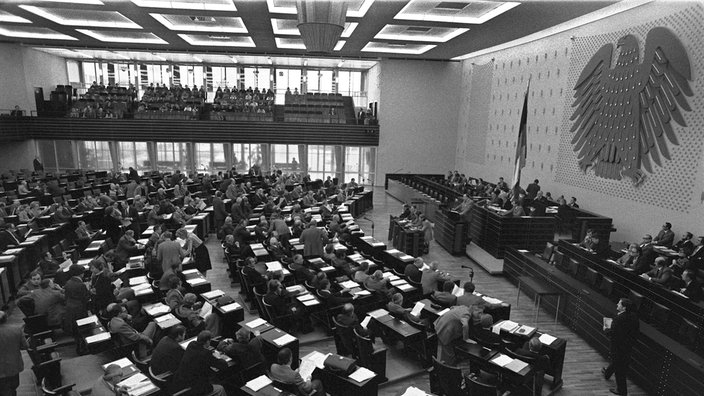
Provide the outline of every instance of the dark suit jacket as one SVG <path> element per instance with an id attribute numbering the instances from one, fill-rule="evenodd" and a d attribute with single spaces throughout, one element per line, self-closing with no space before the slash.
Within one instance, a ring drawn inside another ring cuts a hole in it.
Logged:
<path id="1" fill-rule="evenodd" d="M 227 362 L 221 359 L 215 358 L 211 351 L 196 341 L 189 343 L 177 370 L 174 373 L 173 379 L 169 388 L 174 392 L 190 387 L 193 395 L 206 395 L 212 392 L 212 386 L 209 380 L 210 366 L 222 371 L 227 368 Z"/>
<path id="2" fill-rule="evenodd" d="M 169 337 L 163 337 L 156 346 L 152 354 L 151 365 L 150 363 L 153 372 L 158 375 L 168 371 L 173 373 L 177 370 L 185 352 L 177 342 Z"/>
<path id="3" fill-rule="evenodd" d="M 700 301 L 704 292 L 700 283 L 693 279 L 684 289 L 683 294 L 688 297 L 692 300 L 696 302 Z"/>
<path id="4" fill-rule="evenodd" d="M 626 359 L 630 358 L 630 353 L 632 348 L 636 341 L 639 331 L 639 320 L 637 314 L 632 312 L 624 312 L 617 315 L 613 320 L 610 331 L 611 335 L 611 351 L 613 359 Z"/>
<path id="5" fill-rule="evenodd" d="M 224 220 L 227 216 L 227 212 L 223 201 L 221 197 L 217 197 L 213 198 L 213 212 L 214 218 L 216 222 L 220 221 L 224 221 Z"/>
<path id="6" fill-rule="evenodd" d="M 408 279 L 414 282 L 419 283 L 421 282 L 422 278 L 422 271 L 415 266 L 415 264 L 411 263 L 405 267 L 404 274 Z"/>

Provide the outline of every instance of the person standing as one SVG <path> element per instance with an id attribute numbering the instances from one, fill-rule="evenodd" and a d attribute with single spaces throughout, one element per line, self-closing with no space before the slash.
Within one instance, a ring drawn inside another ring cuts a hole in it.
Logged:
<path id="1" fill-rule="evenodd" d="M 631 350 L 637 338 L 639 331 L 639 320 L 637 315 L 634 311 L 634 307 L 632 301 L 626 298 L 621 298 L 617 305 L 617 314 L 610 324 L 605 320 L 604 330 L 611 336 L 611 362 L 608 367 L 602 368 L 602 373 L 607 381 L 614 373 L 616 378 L 616 388 L 610 389 L 610 392 L 617 395 L 627 395 L 627 388 L 626 381 L 631 355 Z"/>
<path id="2" fill-rule="evenodd" d="M 454 344 L 457 340 L 461 339 L 465 340 L 469 338 L 470 321 L 472 314 L 470 308 L 463 305 L 453 307 L 443 315 L 439 317 L 434 323 L 438 340 L 437 359 L 449 365 L 453 365 L 456 358 Z"/>
<path id="3" fill-rule="evenodd" d="M 308 228 L 301 233 L 299 240 L 304 246 L 304 257 L 315 256 L 322 256 L 324 247 L 329 241 L 328 237 L 326 232 L 317 228 L 317 222 L 313 220 L 308 224 Z"/>
<path id="4" fill-rule="evenodd" d="M 12 326 L 7 323 L 7 315 L 4 311 L 0 311 L 0 350 L 2 350 L 2 357 L 0 360 L 0 395 L 17 396 L 17 389 L 19 385 L 19 373 L 23 372 L 24 366 L 20 349 L 27 349 L 27 343 L 22 330 L 19 326 Z"/>

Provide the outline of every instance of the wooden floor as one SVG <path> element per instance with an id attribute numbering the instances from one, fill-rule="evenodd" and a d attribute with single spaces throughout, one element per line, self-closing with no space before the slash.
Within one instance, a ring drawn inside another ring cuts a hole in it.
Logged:
<path id="1" fill-rule="evenodd" d="M 614 380 L 604 381 L 599 369 L 607 364 L 606 360 L 570 329 L 559 323 L 553 331 L 553 316 L 545 312 L 539 312 L 538 327 L 553 335 L 567 339 L 567 345 L 563 377 L 564 383 L 563 388 L 553 394 L 560 395 L 610 395 L 608 389 L 615 386 Z M 437 261 L 441 270 L 448 272 L 463 280 L 468 280 L 468 270 L 460 267 L 464 265 L 474 267 L 474 282 L 477 286 L 477 291 L 494 296 L 512 304 L 511 319 L 517 322 L 531 324 L 533 319 L 532 302 L 523 292 L 520 299 L 520 306 L 516 306 L 517 288 L 501 276 L 492 276 L 465 256 L 451 256 L 441 247 L 433 242 L 430 248 L 430 253 L 423 258 L 428 262 Z M 401 390 L 411 386 L 415 386 L 429 392 L 428 375 L 414 360 L 409 357 L 398 347 L 386 346 L 389 350 L 387 358 L 387 377 L 391 380 L 379 388 L 379 395 L 386 396 L 401 395 Z M 367 219 L 359 218 L 358 223 L 367 235 L 375 235 L 377 239 L 386 242 L 388 230 L 389 214 L 397 214 L 401 212 L 402 204 L 393 198 L 385 194 L 383 188 L 378 187 L 374 189 L 374 209 L 364 214 Z M 223 257 L 223 252 L 218 242 L 212 234 L 207 243 L 214 269 L 207 273 L 207 277 L 213 288 L 234 294 L 240 290 L 238 285 L 231 286 Z M 334 342 L 321 331 L 317 330 L 312 333 L 301 336 L 301 357 L 313 350 L 324 352 L 335 352 Z M 21 384 L 18 394 L 30 396 L 39 395 L 35 390 L 29 362 L 25 352 L 26 369 L 21 375 Z M 630 395 L 644 395 L 649 394 L 629 381 L 628 387 Z M 21 322 L 21 312 L 11 316 L 13 322 Z M 546 384 L 543 394 L 548 394 L 549 389 Z M 255 317 L 245 312 L 246 318 Z"/>

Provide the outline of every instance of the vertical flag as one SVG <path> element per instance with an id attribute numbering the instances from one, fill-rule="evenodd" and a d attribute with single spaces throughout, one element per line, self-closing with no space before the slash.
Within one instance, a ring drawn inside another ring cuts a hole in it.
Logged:
<path id="1" fill-rule="evenodd" d="M 516 147 L 515 166 L 512 186 L 512 190 L 515 196 L 520 183 L 520 179 L 521 169 L 525 166 L 527 154 L 527 123 L 528 101 L 528 95 L 530 83 L 529 79 L 527 91 L 525 93 L 524 100 L 519 127 L 519 133 Z"/>

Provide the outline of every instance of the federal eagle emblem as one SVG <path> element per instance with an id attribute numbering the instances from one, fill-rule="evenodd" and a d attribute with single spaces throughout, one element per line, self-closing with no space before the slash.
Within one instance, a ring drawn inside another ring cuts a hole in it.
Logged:
<path id="1" fill-rule="evenodd" d="M 585 171 L 592 166 L 596 175 L 603 178 L 621 180 L 624 176 L 630 178 L 638 186 L 645 178 L 644 170 L 653 174 L 653 163 L 662 166 L 663 159 L 671 159 L 667 141 L 675 145 L 679 144 L 672 127 L 671 120 L 682 126 L 687 126 L 680 110 L 691 111 L 686 97 L 693 94 L 688 82 L 691 78 L 690 64 L 685 48 L 671 31 L 662 27 L 655 27 L 648 32 L 643 63 L 639 62 L 639 45 L 634 35 L 627 35 L 619 39 L 617 46 L 619 52 L 615 67 L 611 68 L 613 47 L 610 43 L 601 47 L 584 68 L 575 86 L 574 103 L 575 110 L 571 118 L 574 123 L 570 131 L 574 133 L 572 141 L 573 149 L 577 154 L 580 168 Z"/>

